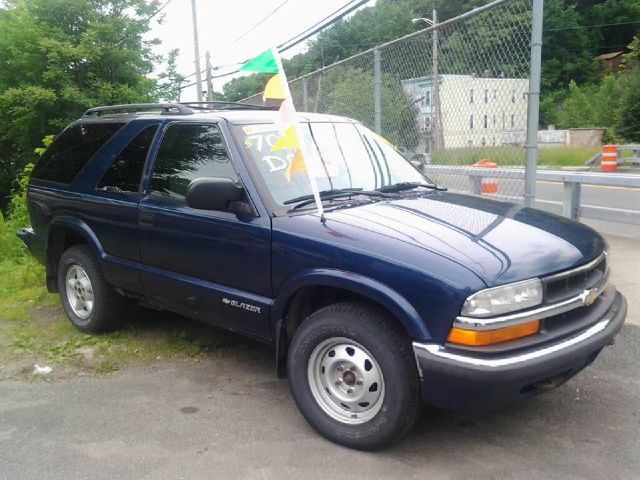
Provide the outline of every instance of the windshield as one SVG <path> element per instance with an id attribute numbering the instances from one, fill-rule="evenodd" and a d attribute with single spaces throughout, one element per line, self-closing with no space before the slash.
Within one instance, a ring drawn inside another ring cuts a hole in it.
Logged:
<path id="1" fill-rule="evenodd" d="M 315 173 L 320 191 L 355 188 L 367 191 L 403 182 L 432 183 L 406 160 L 389 142 L 362 125 L 353 123 L 317 123 L 301 123 L 301 130 L 312 150 L 314 157 L 311 161 L 318 166 Z M 295 150 L 291 149 L 272 151 L 273 146 L 280 135 L 273 123 L 236 126 L 249 157 L 276 205 L 285 206 L 285 201 L 312 193 L 305 164 L 312 165 L 305 158 L 305 162 L 294 161 Z"/>

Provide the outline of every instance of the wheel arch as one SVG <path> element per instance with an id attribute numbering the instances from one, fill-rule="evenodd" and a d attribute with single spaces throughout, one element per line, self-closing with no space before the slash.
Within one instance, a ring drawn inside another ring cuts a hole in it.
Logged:
<path id="1" fill-rule="evenodd" d="M 284 284 L 274 302 L 272 309 L 272 328 L 275 341 L 278 366 L 278 373 L 282 376 L 282 361 L 286 356 L 289 340 L 297 327 L 310 313 L 335 301 L 355 300 L 377 305 L 391 315 L 410 339 L 427 340 L 432 337 L 422 317 L 408 300 L 390 287 L 374 279 L 357 274 L 333 269 L 313 269 L 302 272 L 289 280 Z"/>
<path id="2" fill-rule="evenodd" d="M 87 224 L 79 219 L 72 217 L 63 216 L 55 218 L 51 223 L 47 236 L 46 261 L 46 285 L 49 292 L 55 293 L 58 291 L 57 282 L 57 278 L 58 264 L 63 252 L 72 246 L 81 244 L 85 244 L 89 245 L 96 257 L 101 259 L 104 255 L 104 251 L 100 242 L 95 234 Z"/>

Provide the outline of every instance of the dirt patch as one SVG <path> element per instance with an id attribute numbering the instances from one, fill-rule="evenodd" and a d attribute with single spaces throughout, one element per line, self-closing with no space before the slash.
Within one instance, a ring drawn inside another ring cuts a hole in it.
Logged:
<path id="1" fill-rule="evenodd" d="M 39 306 L 31 308 L 23 318 L 0 321 L 0 379 L 19 378 L 30 381 L 49 381 L 79 375 L 110 375 L 130 365 L 139 365 L 161 360 L 181 360 L 194 361 L 228 355 L 254 343 L 234 334 L 172 314 L 141 308 L 133 305 L 126 313 L 126 322 L 120 329 L 112 333 L 100 335 L 88 335 L 78 331 L 71 325 L 59 306 Z M 33 371 L 36 365 L 42 368 L 38 371 Z"/>

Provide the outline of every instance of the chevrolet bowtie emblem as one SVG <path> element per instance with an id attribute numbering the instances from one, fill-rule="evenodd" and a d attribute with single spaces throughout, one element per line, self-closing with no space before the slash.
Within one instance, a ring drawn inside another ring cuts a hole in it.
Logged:
<path id="1" fill-rule="evenodd" d="M 599 297 L 600 293 L 598 289 L 593 288 L 595 289 L 585 290 L 582 294 L 583 301 L 585 305 L 585 306 L 589 306 L 594 303 L 597 298 Z"/>

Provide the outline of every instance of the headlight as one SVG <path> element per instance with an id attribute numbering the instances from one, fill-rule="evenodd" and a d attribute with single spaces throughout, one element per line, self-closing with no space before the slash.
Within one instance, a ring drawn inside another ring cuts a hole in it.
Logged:
<path id="1" fill-rule="evenodd" d="M 532 307 L 536 306 L 542 303 L 543 291 L 541 282 L 538 278 L 493 288 L 486 289 L 478 292 L 468 297 L 464 302 L 461 313 L 463 316 L 478 317 L 482 318 L 499 315 Z"/>

